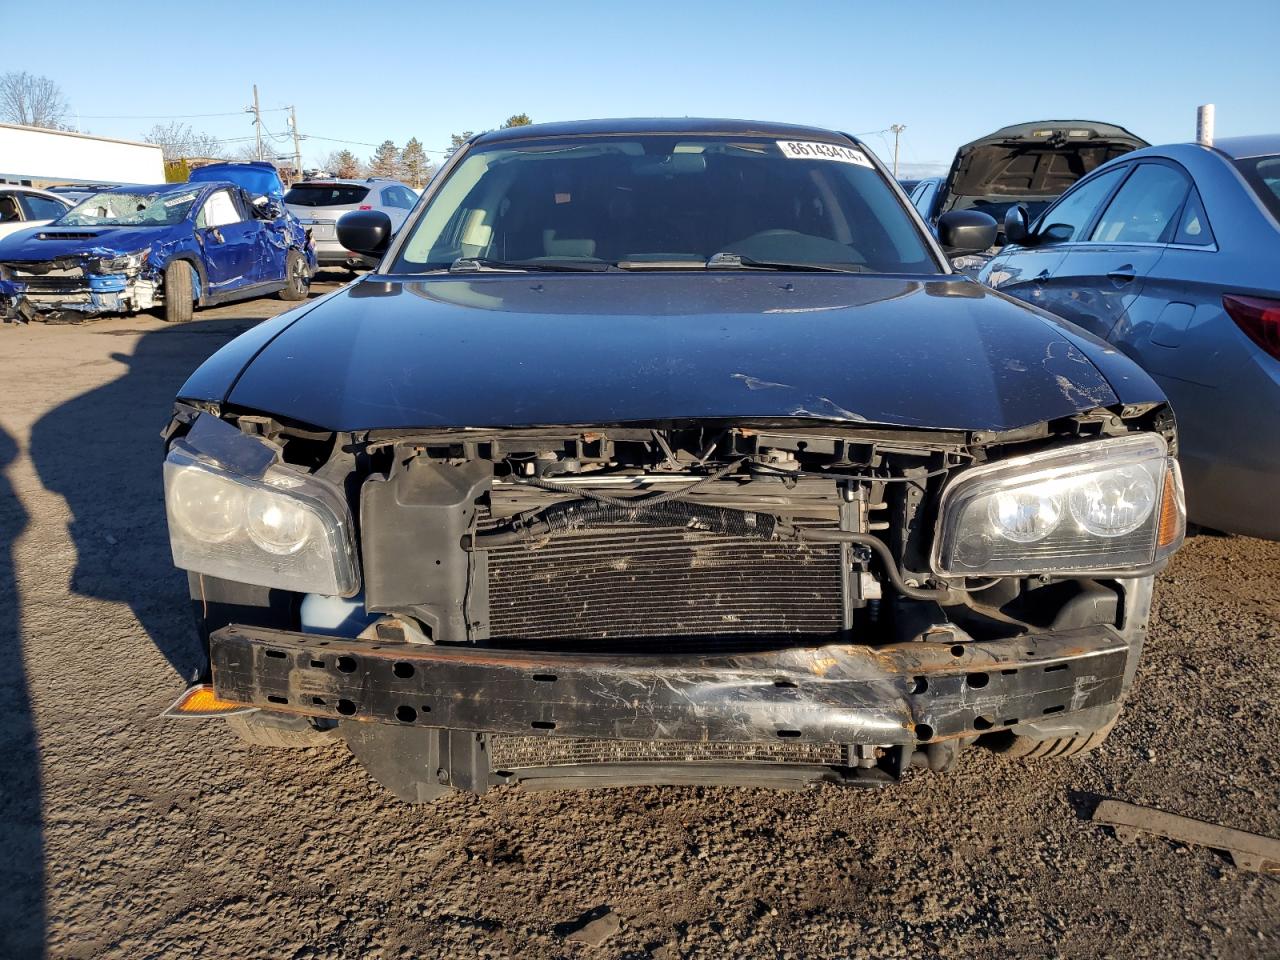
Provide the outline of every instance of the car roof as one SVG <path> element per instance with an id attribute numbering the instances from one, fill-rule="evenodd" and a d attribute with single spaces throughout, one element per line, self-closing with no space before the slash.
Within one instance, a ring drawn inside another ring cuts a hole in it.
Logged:
<path id="1" fill-rule="evenodd" d="M 1214 139 L 1213 146 L 1234 159 L 1239 159 L 1280 154 L 1280 134 L 1263 134 L 1256 135 Z"/>
<path id="2" fill-rule="evenodd" d="M 12 184 L 0 182 L 0 190 L 47 195 L 61 199 L 57 193 L 53 193 L 47 190 L 19 184 Z"/>
<path id="3" fill-rule="evenodd" d="M 365 185 L 373 183 L 383 183 L 398 184 L 402 182 L 391 178 L 368 177 L 370 178 L 319 178 L 297 181 L 289 188 L 301 186 L 352 185 Z"/>
<path id="4" fill-rule="evenodd" d="M 488 144 L 520 139 L 583 136 L 630 135 L 661 133 L 688 134 L 720 134 L 848 142 L 846 135 L 823 128 L 801 125 L 732 119 L 690 118 L 633 118 L 629 119 L 601 119 L 533 124 L 496 130 L 481 134 L 474 140 L 478 144 Z"/>

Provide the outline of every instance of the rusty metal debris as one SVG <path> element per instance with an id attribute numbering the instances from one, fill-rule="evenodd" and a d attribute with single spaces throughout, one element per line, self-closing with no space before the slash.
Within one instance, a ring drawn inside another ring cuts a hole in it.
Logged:
<path id="1" fill-rule="evenodd" d="M 1094 811 L 1093 820 L 1113 827 L 1117 837 L 1126 843 L 1134 840 L 1140 831 L 1170 839 L 1226 851 L 1234 864 L 1241 869 L 1280 876 L 1280 840 L 1195 819 L 1115 800 L 1103 800 Z"/>

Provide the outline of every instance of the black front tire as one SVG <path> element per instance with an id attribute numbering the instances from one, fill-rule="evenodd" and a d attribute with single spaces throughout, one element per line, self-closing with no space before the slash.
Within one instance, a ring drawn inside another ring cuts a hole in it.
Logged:
<path id="1" fill-rule="evenodd" d="M 175 260 L 165 268 L 163 285 L 164 301 L 164 320 L 170 323 L 184 323 L 192 320 L 194 311 L 194 284 L 191 264 L 184 260 Z"/>
<path id="2" fill-rule="evenodd" d="M 286 265 L 286 285 L 279 293 L 280 298 L 287 301 L 302 301 L 308 298 L 310 281 L 310 272 L 305 258 L 298 250 L 291 250 L 287 256 Z"/>

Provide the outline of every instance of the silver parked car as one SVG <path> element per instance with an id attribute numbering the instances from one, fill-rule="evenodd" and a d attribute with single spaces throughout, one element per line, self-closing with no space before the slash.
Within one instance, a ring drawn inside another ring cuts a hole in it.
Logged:
<path id="1" fill-rule="evenodd" d="M 72 207 L 73 203 L 51 192 L 14 184 L 0 183 L 0 238 L 26 228 L 42 226 L 59 217 Z"/>
<path id="2" fill-rule="evenodd" d="M 294 184 L 283 197 L 287 208 L 311 234 L 320 266 L 342 265 L 352 269 L 372 265 L 368 259 L 343 248 L 336 238 L 336 223 L 345 213 L 356 210 L 376 210 L 387 214 L 397 231 L 417 201 L 418 195 L 406 185 L 396 180 L 377 178 L 361 179 L 330 179 L 305 181 Z"/>
<path id="3" fill-rule="evenodd" d="M 1223 139 L 1210 146 L 1182 144 L 1141 149 L 1098 168 L 1029 225 L 1025 209 L 1014 207 L 1006 214 L 1005 231 L 1010 243 L 982 272 L 981 279 L 996 288 L 1068 319 L 1127 353 L 1149 372 L 1169 397 L 1176 417 L 1190 519 L 1205 527 L 1280 540 L 1280 513 L 1275 494 L 1280 478 L 1280 135 Z"/>

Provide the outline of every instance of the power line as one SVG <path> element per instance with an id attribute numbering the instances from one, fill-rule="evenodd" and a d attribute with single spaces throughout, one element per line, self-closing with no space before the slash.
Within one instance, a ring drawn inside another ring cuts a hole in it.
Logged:
<path id="1" fill-rule="evenodd" d="M 354 145 L 366 146 L 378 148 L 382 145 L 379 143 L 375 143 L 320 136 L 313 134 L 305 134 L 302 139 L 311 139 Z M 423 148 L 425 153 L 435 153 L 443 155 L 447 155 L 450 151 L 441 149 L 431 149 Z"/>

